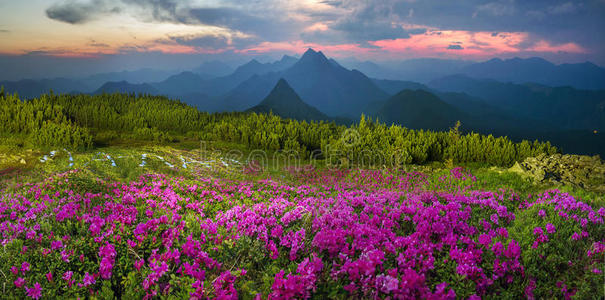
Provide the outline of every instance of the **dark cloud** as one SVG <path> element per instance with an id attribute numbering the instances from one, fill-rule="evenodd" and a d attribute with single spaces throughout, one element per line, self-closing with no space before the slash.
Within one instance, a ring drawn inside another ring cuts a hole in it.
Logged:
<path id="1" fill-rule="evenodd" d="M 189 46 L 206 48 L 217 49 L 224 48 L 229 46 L 229 41 L 227 37 L 219 35 L 209 35 L 205 36 L 197 37 L 188 36 L 170 37 L 171 40 L 179 44 Z"/>
<path id="2" fill-rule="evenodd" d="M 190 16 L 201 23 L 209 25 L 232 28 L 240 30 L 248 26 L 260 23 L 263 23 L 263 20 L 254 16 L 249 15 L 239 10 L 228 8 L 196 8 L 189 11 Z"/>
<path id="3" fill-rule="evenodd" d="M 384 24 L 378 24 L 358 23 L 349 22 L 345 23 L 341 23 L 333 26 L 330 26 L 328 30 L 322 31 L 303 32 L 300 36 L 306 42 L 310 42 L 328 44 L 353 43 L 361 44 L 365 47 L 369 47 L 368 41 L 403 38 L 409 38 L 409 33 L 400 27 L 394 27 Z"/>
<path id="4" fill-rule="evenodd" d="M 327 40 L 345 42 L 359 43 L 363 44 L 369 41 L 389 39 L 409 38 L 410 33 L 421 33 L 427 30 L 421 28 L 415 29 L 411 32 L 406 30 L 402 27 L 403 21 L 409 15 L 413 15 L 412 10 L 408 10 L 407 15 L 403 16 L 393 13 L 393 6 L 396 1 L 382 1 L 378 2 L 360 1 L 323 1 L 323 3 L 339 9 L 343 9 L 346 13 L 335 16 L 327 22 L 329 30 L 321 32 L 308 32 L 301 35 L 304 40 L 308 42 L 319 42 Z"/>
<path id="5" fill-rule="evenodd" d="M 507 32 L 515 31 L 528 32 L 554 43 L 561 43 L 576 42 L 602 51 L 605 43 L 605 2 L 600 0 L 582 0 L 578 1 L 564 0 L 548 0 L 514 1 L 509 0 L 493 1 L 466 0 L 462 1 L 430 1 L 402 2 L 393 4 L 392 12 L 400 16 L 407 16 L 410 8 L 414 8 L 414 15 L 407 19 L 413 24 L 421 24 L 442 29 L 478 31 Z"/>
<path id="6" fill-rule="evenodd" d="M 215 50 L 229 48 L 227 47 L 241 48 L 249 46 L 261 42 L 261 40 L 254 38 L 243 38 L 235 37 L 229 38 L 223 35 L 208 35 L 200 36 L 190 35 L 188 36 L 170 36 L 169 40 L 181 45 L 195 47 L 209 50 L 210 49 Z"/>
<path id="7" fill-rule="evenodd" d="M 480 14 L 484 14 L 492 16 L 500 16 L 513 15 L 515 12 L 515 7 L 513 1 L 500 1 L 498 2 L 491 2 L 483 4 L 477 6 L 473 14 L 473 18 L 477 17 Z"/>
<path id="8" fill-rule="evenodd" d="M 563 14 L 574 13 L 578 7 L 577 5 L 572 2 L 565 2 L 567 3 L 556 4 L 558 5 L 549 6 L 546 11 L 550 14 L 558 15 L 559 14 Z"/>
<path id="9" fill-rule="evenodd" d="M 45 11 L 48 18 L 71 24 L 81 24 L 92 20 L 102 15 L 115 13 L 119 13 L 121 11 L 120 7 L 113 5 L 103 0 L 93 0 L 89 2 L 77 2 L 72 0 L 70 1 L 65 1 L 60 3 L 56 3 L 48 8 Z"/>
<path id="10" fill-rule="evenodd" d="M 185 17 L 179 15 L 178 7 L 179 3 L 186 4 L 187 1 L 167 0 L 90 0 L 86 1 L 66 0 L 64 1 L 55 3 L 46 10 L 47 17 L 59 21 L 71 24 L 83 24 L 104 15 L 116 14 L 130 9 L 134 9 L 133 14 L 148 22 L 184 22 Z"/>
<path id="11" fill-rule="evenodd" d="M 423 26 L 440 30 L 490 31 L 494 37 L 506 32 L 528 32 L 533 39 L 545 40 L 554 45 L 574 42 L 594 53 L 605 53 L 605 0 L 537 0 L 527 1 L 505 0 L 469 0 L 451 1 L 435 0 L 417 1 L 405 0 L 326 0 L 322 3 L 331 7 L 327 11 L 302 8 L 295 13 L 303 18 L 291 18 L 291 6 L 280 0 L 223 0 L 214 2 L 214 6 L 188 0 L 61 0 L 45 10 L 49 18 L 72 24 L 81 24 L 108 14 L 127 13 L 146 22 L 164 22 L 213 25 L 244 33 L 262 41 L 290 41 L 301 38 L 306 42 L 339 43 L 352 43 L 365 44 L 370 40 L 406 38 L 410 35 L 424 32 Z M 319 22 L 327 25 L 327 30 L 307 32 L 302 29 Z M 411 29 L 403 25 L 413 25 Z M 201 40 L 202 43 L 211 41 Z"/>
<path id="12" fill-rule="evenodd" d="M 144 10 L 143 17 L 146 21 L 167 22 L 184 22 L 184 18 L 186 18 L 186 16 L 181 15 L 178 9 L 179 4 L 187 4 L 188 1 L 168 0 L 121 0 L 121 2 L 128 6 L 134 6 Z"/>
<path id="13" fill-rule="evenodd" d="M 0 29 L 0 33 L 9 33 L 10 31 L 11 30 Z"/>
<path id="14" fill-rule="evenodd" d="M 52 19 L 72 24 L 83 24 L 104 15 L 116 13 L 127 13 L 145 22 L 155 22 L 185 24 L 200 24 L 216 26 L 251 34 L 260 37 L 268 41 L 275 41 L 294 36 L 296 32 L 300 31 L 303 25 L 297 22 L 292 22 L 285 13 L 272 7 L 272 0 L 257 0 L 252 3 L 243 2 L 236 0 L 223 2 L 231 7 L 195 7 L 189 0 L 83 0 L 79 1 L 73 0 L 69 0 L 56 3 L 46 10 L 47 16 Z"/>
<path id="15" fill-rule="evenodd" d="M 324 0 L 326 1 L 322 1 L 321 3 L 336 7 L 339 7 L 343 5 L 345 1 L 331 0 Z"/>
<path id="16" fill-rule="evenodd" d="M 302 25 L 283 18 L 284 16 L 268 16 L 272 13 L 267 11 L 265 16 L 260 16 L 253 12 L 245 10 L 223 7 L 216 8 L 193 8 L 188 11 L 189 21 L 209 25 L 232 29 L 254 35 L 261 38 L 266 41 L 281 41 L 293 37 L 295 32 L 300 31 Z"/>
<path id="17" fill-rule="evenodd" d="M 386 22 L 374 22 L 370 21 L 360 22 L 360 20 L 356 18 L 350 18 L 352 19 L 347 19 L 330 26 L 330 28 L 340 32 L 342 34 L 346 35 L 350 40 L 355 42 L 364 41 L 368 41 L 388 39 L 407 38 L 410 36 L 407 31 L 403 29 L 400 25 L 396 25 Z"/>
<path id="18" fill-rule="evenodd" d="M 373 24 L 384 22 L 385 25 L 402 23 L 421 25 L 442 30 L 491 31 L 493 36 L 498 36 L 503 32 L 528 32 L 533 42 L 543 40 L 553 45 L 571 43 L 575 43 L 591 52 L 600 55 L 599 60 L 605 59 L 605 13 L 605 0 L 537 0 L 527 1 L 505 0 L 470 0 L 448 1 L 435 0 L 417 1 L 385 0 L 376 1 L 360 0 L 352 0 L 332 1 L 328 0 L 323 2 L 335 8 L 346 12 L 344 16 L 336 20 L 331 27 L 335 27 L 346 18 L 352 19 L 352 23 L 362 24 L 366 22 Z M 375 35 L 386 27 L 371 29 Z M 374 36 L 365 32 L 358 38 Z"/>
<path id="19" fill-rule="evenodd" d="M 451 50 L 460 50 L 464 49 L 461 45 L 457 44 L 453 44 L 449 45 L 446 49 Z"/>

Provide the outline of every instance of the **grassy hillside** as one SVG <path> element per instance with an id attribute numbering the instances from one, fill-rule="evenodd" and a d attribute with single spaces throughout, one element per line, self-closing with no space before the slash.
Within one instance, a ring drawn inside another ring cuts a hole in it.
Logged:
<path id="1" fill-rule="evenodd" d="M 445 169 L 443 165 L 409 166 L 402 170 L 333 169 L 315 165 L 279 165 L 271 170 L 264 165 L 210 151 L 221 148 L 234 149 L 232 145 L 215 144 L 205 150 L 150 146 L 127 146 L 103 148 L 88 152 L 68 153 L 63 151 L 34 153 L 28 170 L 3 176 L 0 182 L 0 232 L 5 249 L 0 254 L 0 282 L 15 288 L 5 290 L 8 298 L 48 298 L 85 296 L 107 298 L 177 297 L 286 298 L 298 297 L 339 298 L 381 296 L 414 297 L 494 297 L 517 298 L 531 296 L 539 298 L 590 297 L 600 292 L 603 282 L 604 196 L 568 187 L 536 186 L 505 170 L 479 167 Z"/>
<path id="2" fill-rule="evenodd" d="M 272 115 L 235 113 L 209 114 L 168 98 L 117 94 L 92 96 L 45 95 L 27 102 L 2 93 L 0 110 L 2 146 L 0 150 L 0 240 L 5 248 L 0 253 L 0 283 L 7 298 L 227 298 L 231 299 L 284 298 L 493 298 L 536 298 L 592 297 L 603 288 L 605 195 L 571 186 L 533 183 L 506 169 L 513 162 L 526 157 L 557 152 L 549 143 L 529 142 L 514 143 L 506 138 L 460 133 L 457 126 L 442 133 L 386 125 L 364 118 L 348 127 L 332 123 L 297 121 Z"/>

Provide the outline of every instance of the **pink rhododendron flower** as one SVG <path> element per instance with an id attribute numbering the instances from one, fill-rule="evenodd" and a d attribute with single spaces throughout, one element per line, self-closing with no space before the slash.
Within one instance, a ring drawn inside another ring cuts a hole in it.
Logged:
<path id="1" fill-rule="evenodd" d="M 549 223 L 547 224 L 546 225 L 546 231 L 550 234 L 552 234 L 556 232 L 556 229 L 554 225 L 550 223 Z"/>
<path id="2" fill-rule="evenodd" d="M 30 264 L 27 262 L 23 262 L 20 269 L 21 273 L 24 274 L 28 271 L 30 270 Z"/>
<path id="3" fill-rule="evenodd" d="M 37 281 L 32 288 L 30 288 L 26 287 L 26 292 L 27 296 L 34 299 L 38 299 L 41 297 L 41 293 L 42 289 L 40 284 Z"/>
<path id="4" fill-rule="evenodd" d="M 99 270 L 100 274 L 103 279 L 107 279 L 111 278 L 113 265 L 115 261 L 116 253 L 115 248 L 112 244 L 106 243 L 106 245 L 99 248 L 99 255 L 101 259 Z"/>
<path id="5" fill-rule="evenodd" d="M 84 277 L 81 284 L 78 285 L 81 287 L 86 287 L 95 284 L 96 282 L 95 278 L 87 272 L 84 275 Z"/>
<path id="6" fill-rule="evenodd" d="M 25 279 L 20 277 L 18 278 L 14 281 L 14 285 L 18 288 L 22 288 L 25 284 Z"/>

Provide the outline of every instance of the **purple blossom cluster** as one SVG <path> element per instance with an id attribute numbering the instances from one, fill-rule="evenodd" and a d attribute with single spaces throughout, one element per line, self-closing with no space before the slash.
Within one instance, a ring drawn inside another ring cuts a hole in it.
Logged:
<path id="1" fill-rule="evenodd" d="M 14 297 L 97 296 L 109 285 L 117 296 L 138 295 L 143 298 L 173 295 L 178 297 L 235 299 L 240 297 L 280 299 L 305 298 L 330 295 L 349 298 L 442 299 L 497 297 L 506 291 L 515 297 L 533 298 L 542 283 L 527 267 L 525 257 L 553 243 L 566 232 L 562 227 L 570 221 L 580 230 L 562 238 L 589 243 L 582 254 L 591 273 L 600 274 L 603 268 L 605 240 L 597 228 L 602 227 L 605 208 L 596 209 L 565 193 L 549 191 L 533 200 L 521 201 L 515 193 L 474 190 L 472 184 L 477 180 L 470 172 L 457 168 L 432 183 L 428 175 L 416 172 L 357 170 L 292 170 L 295 184 L 270 180 L 236 181 L 207 177 L 189 179 L 150 174 L 130 183 L 96 181 L 98 192 L 81 191 L 77 186 L 78 171 L 59 175 L 37 184 L 28 184 L 11 191 L 2 191 L 0 202 L 0 241 L 12 254 L 3 258 L 0 268 L 15 289 Z M 536 219 L 545 219 L 525 238 L 520 240 L 514 227 L 520 214 L 533 210 L 539 206 Z M 560 282 L 561 295 L 572 296 L 577 287 L 568 282 Z M 559 223 L 546 222 L 551 214 Z"/>

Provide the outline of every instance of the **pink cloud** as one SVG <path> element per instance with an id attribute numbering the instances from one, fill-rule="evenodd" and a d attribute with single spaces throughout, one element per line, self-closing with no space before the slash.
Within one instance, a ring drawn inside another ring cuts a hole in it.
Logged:
<path id="1" fill-rule="evenodd" d="M 501 33 L 461 31 L 443 30 L 433 30 L 425 33 L 413 35 L 406 39 L 401 39 L 370 41 L 369 43 L 387 52 L 396 53 L 407 54 L 415 56 L 456 56 L 479 57 L 501 54 L 519 52 L 519 45 L 524 41 L 528 39 L 529 34 L 524 32 L 513 32 Z M 451 45 L 460 45 L 463 49 L 455 50 L 447 49 Z"/>
<path id="2" fill-rule="evenodd" d="M 587 53 L 587 50 L 575 43 L 570 42 L 570 43 L 561 44 L 557 45 L 552 45 L 546 41 L 542 40 L 525 50 L 529 51 L 542 52 L 557 52 L 580 53 Z"/>
<path id="3" fill-rule="evenodd" d="M 404 39 L 370 41 L 369 44 L 379 47 L 382 50 L 394 54 L 403 54 L 411 56 L 424 57 L 436 56 L 443 57 L 487 58 L 486 57 L 527 52 L 557 53 L 556 52 L 584 53 L 587 51 L 577 44 L 573 43 L 569 43 L 558 45 L 553 45 L 543 40 L 538 42 L 529 48 L 522 46 L 531 40 L 530 34 L 526 32 L 502 32 L 498 33 L 486 32 L 479 32 L 448 30 L 432 30 L 421 34 L 411 35 L 410 38 Z M 462 49 L 457 50 L 447 49 L 451 45 L 459 45 Z"/>

